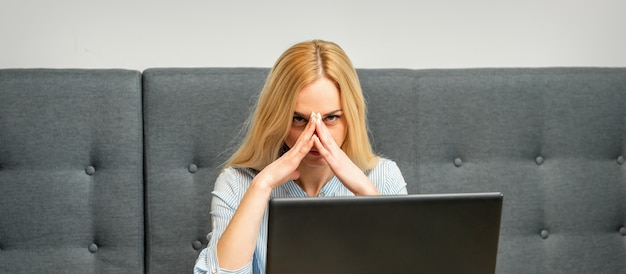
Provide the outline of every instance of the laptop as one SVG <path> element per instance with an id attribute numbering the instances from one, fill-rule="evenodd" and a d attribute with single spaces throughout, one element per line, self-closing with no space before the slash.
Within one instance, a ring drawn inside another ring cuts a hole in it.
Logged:
<path id="1" fill-rule="evenodd" d="M 469 193 L 465 194 L 438 194 L 312 198 L 276 198 L 269 201 L 267 261 L 266 274 L 351 273 L 365 274 L 398 273 L 495 273 L 503 197 L 502 193 Z"/>

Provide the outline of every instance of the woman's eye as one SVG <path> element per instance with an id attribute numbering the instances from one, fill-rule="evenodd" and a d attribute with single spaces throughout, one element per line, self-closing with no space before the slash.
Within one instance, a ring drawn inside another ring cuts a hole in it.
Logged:
<path id="1" fill-rule="evenodd" d="M 306 124 L 308 121 L 304 118 L 300 116 L 294 116 L 292 120 L 293 122 L 293 124 L 297 125 Z"/>
<path id="2" fill-rule="evenodd" d="M 337 115 L 330 115 L 326 117 L 325 120 L 325 121 L 329 122 L 333 122 L 339 119 L 341 117 Z"/>

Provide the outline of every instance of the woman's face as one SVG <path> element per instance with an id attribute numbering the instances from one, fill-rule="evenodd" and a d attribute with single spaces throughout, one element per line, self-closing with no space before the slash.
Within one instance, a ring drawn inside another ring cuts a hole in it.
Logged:
<path id="1" fill-rule="evenodd" d="M 309 121 L 311 112 L 320 113 L 323 121 L 322 126 L 326 126 L 336 144 L 341 147 L 345 139 L 347 127 L 347 123 L 342 109 L 339 89 L 337 87 L 334 82 L 324 76 L 301 89 L 297 97 L 293 117 L 292 124 L 285 142 L 291 149 L 294 145 Z M 312 166 L 325 166 L 326 163 L 322 156 L 317 152 L 317 148 L 313 146 L 307 156 L 303 159 L 302 163 Z"/>

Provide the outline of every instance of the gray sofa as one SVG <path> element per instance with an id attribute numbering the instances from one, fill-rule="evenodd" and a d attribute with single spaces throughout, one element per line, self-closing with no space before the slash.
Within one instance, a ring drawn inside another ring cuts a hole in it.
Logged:
<path id="1" fill-rule="evenodd" d="M 269 70 L 265 68 L 154 68 L 143 71 L 82 69 L 0 69 L 0 273 L 191 273 L 195 259 L 207 241 L 205 237 L 210 229 L 209 208 L 211 191 L 220 166 L 238 143 L 244 123 Z M 626 68 L 514 68 L 505 69 L 450 69 L 438 70 L 362 69 L 358 71 L 369 108 L 369 124 L 375 151 L 396 161 L 404 174 L 410 193 L 441 193 L 499 191 L 505 194 L 497 267 L 497 273 L 626 273 Z"/>

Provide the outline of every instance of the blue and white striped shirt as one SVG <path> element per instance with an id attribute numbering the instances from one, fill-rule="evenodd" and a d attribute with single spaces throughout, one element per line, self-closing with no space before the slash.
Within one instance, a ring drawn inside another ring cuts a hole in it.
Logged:
<path id="1" fill-rule="evenodd" d="M 265 273 L 267 237 L 267 224 L 268 212 L 266 208 L 252 261 L 239 270 L 231 271 L 219 268 L 216 249 L 217 243 L 228 224 L 256 173 L 252 169 L 230 167 L 224 170 L 218 177 L 216 181 L 211 203 L 212 231 L 207 237 L 209 241 L 208 246 L 200 253 L 194 268 L 194 274 L 217 273 L 248 273 L 261 274 Z M 382 195 L 407 194 L 405 181 L 396 163 L 388 159 L 380 158 L 379 163 L 366 174 Z M 271 198 L 278 197 L 309 197 L 294 181 L 290 180 L 274 189 L 271 194 Z M 333 177 L 320 191 L 319 196 L 331 197 L 336 196 L 355 196 L 339 181 L 338 177 Z"/>

